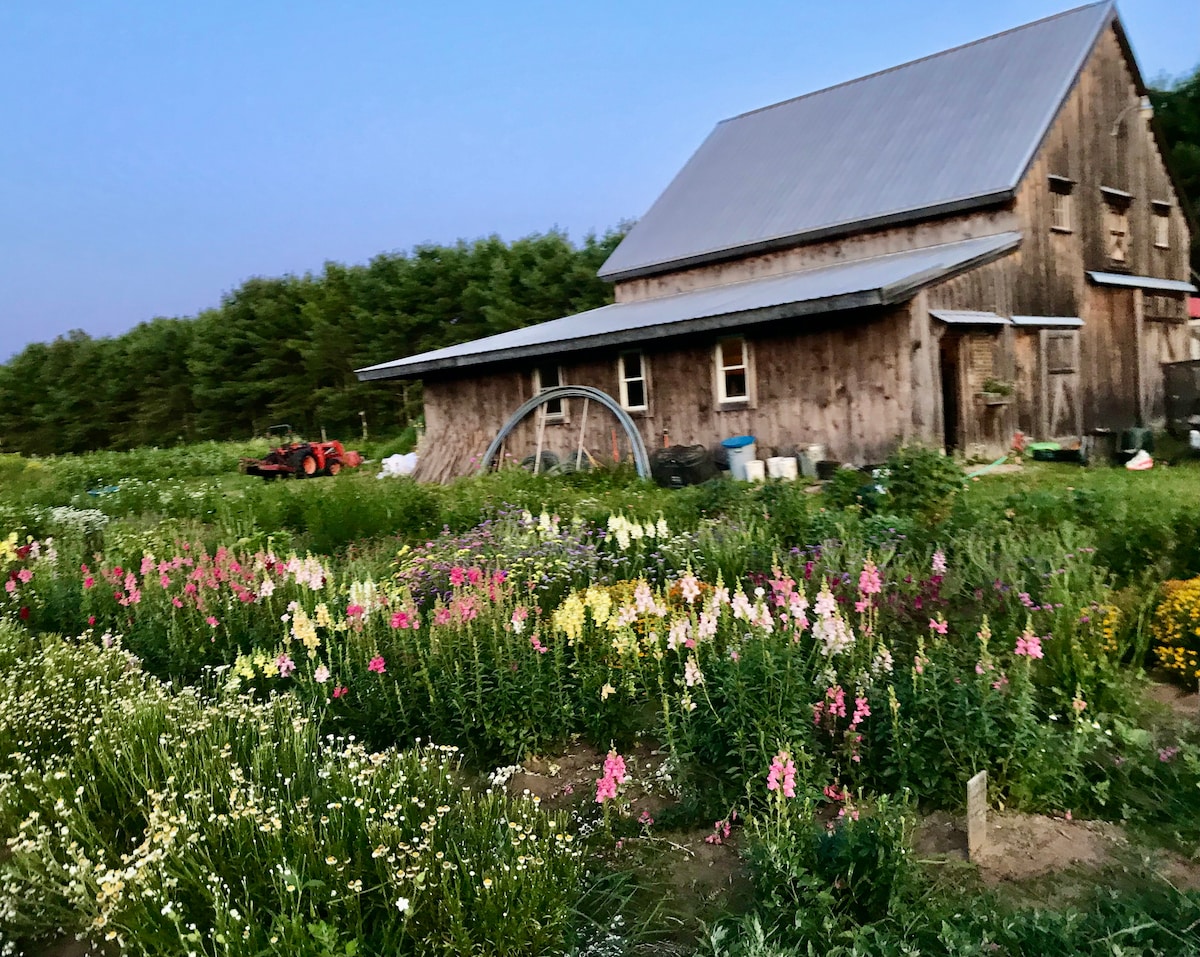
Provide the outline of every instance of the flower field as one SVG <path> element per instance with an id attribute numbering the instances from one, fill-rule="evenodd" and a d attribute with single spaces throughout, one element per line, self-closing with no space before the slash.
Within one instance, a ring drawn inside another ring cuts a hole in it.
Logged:
<path id="1" fill-rule="evenodd" d="M 1200 470 L 1188 464 L 1140 475 L 1048 465 L 964 485 L 944 461 L 912 449 L 897 454 L 880 482 L 845 473 L 821 493 L 786 484 L 717 483 L 668 493 L 616 472 L 539 479 L 512 471 L 436 489 L 359 474 L 322 482 L 259 483 L 227 472 L 238 450 L 211 444 L 178 455 L 152 450 L 40 460 L 0 457 L 0 578 L 0 954 L 39 957 L 67 940 L 93 952 L 155 955 L 640 954 L 1188 953 L 1200 950 L 1200 895 L 1178 876 L 1200 853 L 1200 738 L 1190 722 L 1148 700 L 1151 677 L 1196 689 L 1200 644 Z M 1045 906 L 980 883 L 969 865 L 919 860 L 913 832 L 930 812 L 962 813 L 967 779 L 986 769 L 993 809 L 1120 824 L 1130 843 L 1129 859 L 1087 876 L 1078 895 Z M 737 874 L 729 891 L 697 898 L 669 880 L 670 853 L 695 841 L 725 854 Z M 543 797 L 513 783 L 582 749 L 597 758 Z"/>

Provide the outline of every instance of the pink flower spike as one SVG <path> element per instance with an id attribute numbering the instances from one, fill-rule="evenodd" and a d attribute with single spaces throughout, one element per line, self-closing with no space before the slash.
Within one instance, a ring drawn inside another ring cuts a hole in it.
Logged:
<path id="1" fill-rule="evenodd" d="M 368 666 L 368 671 L 379 674 L 384 674 L 386 671 L 385 659 L 381 656 L 377 655 L 370 659 Z"/>
<path id="2" fill-rule="evenodd" d="M 206 619 L 206 623 L 211 627 L 216 629 L 219 625 L 219 620 L 215 617 L 210 615 Z"/>
<path id="3" fill-rule="evenodd" d="M 344 686 L 339 686 L 334 689 L 332 696 L 335 699 L 341 698 L 348 694 L 348 687 Z"/>
<path id="4" fill-rule="evenodd" d="M 280 677 L 288 677 L 295 672 L 296 666 L 294 662 L 286 652 L 279 655 L 276 662 Z"/>
<path id="5" fill-rule="evenodd" d="M 881 593 L 882 589 L 882 579 L 874 562 L 868 559 L 865 563 L 859 578 L 859 591 L 864 596 Z"/>

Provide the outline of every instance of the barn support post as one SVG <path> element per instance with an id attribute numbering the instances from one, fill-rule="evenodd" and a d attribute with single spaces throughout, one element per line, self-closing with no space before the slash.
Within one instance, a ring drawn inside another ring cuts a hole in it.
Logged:
<path id="1" fill-rule="evenodd" d="M 580 469 L 582 460 L 584 445 L 584 440 L 588 411 L 588 407 L 590 400 L 585 397 L 581 415 L 581 421 L 575 466 L 576 472 Z"/>
<path id="2" fill-rule="evenodd" d="M 537 436 L 534 467 L 533 473 L 535 476 L 539 474 L 543 447 L 546 422 L 546 410 L 545 405 L 539 406 Z"/>

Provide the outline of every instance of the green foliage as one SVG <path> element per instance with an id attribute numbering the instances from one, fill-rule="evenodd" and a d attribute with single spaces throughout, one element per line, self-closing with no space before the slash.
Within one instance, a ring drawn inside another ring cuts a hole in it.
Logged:
<path id="1" fill-rule="evenodd" d="M 67 931 L 114 941 L 148 955 L 177 955 L 215 941 L 223 954 L 488 953 L 516 955 L 564 952 L 573 931 L 569 907 L 582 874 L 580 856 L 563 833 L 566 821 L 543 813 L 531 802 L 463 788 L 452 749 L 369 752 L 351 741 L 319 737 L 316 726 L 291 701 L 206 700 L 193 693 L 174 695 L 141 675 L 123 652 L 31 642 L 0 629 L 0 655 L 16 668 L 17 687 L 6 686 L 0 739 L 20 745 L 0 760 L 0 834 L 17 835 L 0 865 L 0 920 L 4 945 L 29 946 Z M 73 701 L 56 716 L 47 709 Z"/>
<path id="2" fill-rule="evenodd" d="M 747 855 L 755 888 L 755 912 L 770 924 L 801 936 L 818 935 L 838 925 L 855 925 L 886 919 L 916 877 L 908 845 L 912 821 L 903 801 L 882 798 L 872 806 L 857 806 L 849 800 L 837 810 L 827 805 L 820 807 L 807 798 L 787 799 L 779 795 L 774 807 L 751 823 Z"/>
<path id="3" fill-rule="evenodd" d="M 963 474 L 953 459 L 936 450 L 915 446 L 904 446 L 889 457 L 885 465 L 886 473 L 885 483 L 889 500 L 888 509 L 902 515 L 915 515 L 933 524 L 948 516 L 955 495 L 962 489 Z"/>
<path id="4" fill-rule="evenodd" d="M 1149 93 L 1156 121 L 1168 145 L 1169 161 L 1183 195 L 1181 199 L 1191 211 L 1193 223 L 1200 218 L 1200 65 L 1191 73 L 1175 80 L 1161 79 Z M 1200 235 L 1192 235 L 1191 268 L 1200 272 Z"/>
<path id="5" fill-rule="evenodd" d="M 324 430 L 347 441 L 360 434 L 362 412 L 372 433 L 393 434 L 413 424 L 420 415 L 420 384 L 391 389 L 357 381 L 356 368 L 598 307 L 611 301 L 611 287 L 594 276 L 622 235 L 617 231 L 587 237 L 578 247 L 557 231 L 505 243 L 495 236 L 451 246 L 421 246 L 408 253 L 382 254 L 363 266 L 328 263 L 319 275 L 253 278 L 223 297 L 221 305 L 190 319 L 156 319 L 115 338 L 94 339 L 77 330 L 48 344 L 32 344 L 0 368 L 0 430 L 5 450 L 39 455 L 151 444 L 170 446 L 198 439 L 260 434 L 272 425 L 286 421 L 312 437 Z"/>

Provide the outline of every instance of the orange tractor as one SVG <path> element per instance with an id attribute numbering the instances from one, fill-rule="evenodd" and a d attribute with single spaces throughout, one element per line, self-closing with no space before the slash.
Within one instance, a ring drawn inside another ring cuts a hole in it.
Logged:
<path id="1" fill-rule="evenodd" d="M 305 442 L 301 441 L 292 441 L 274 448 L 262 459 L 243 458 L 240 462 L 240 471 L 245 474 L 259 476 L 268 481 L 283 476 L 293 476 L 301 479 L 325 475 L 334 476 L 344 467 L 354 468 L 362 464 L 363 458 L 359 452 L 345 449 L 340 441 Z M 292 435 L 290 426 L 272 427 L 271 432 L 282 432 L 286 435 Z"/>

